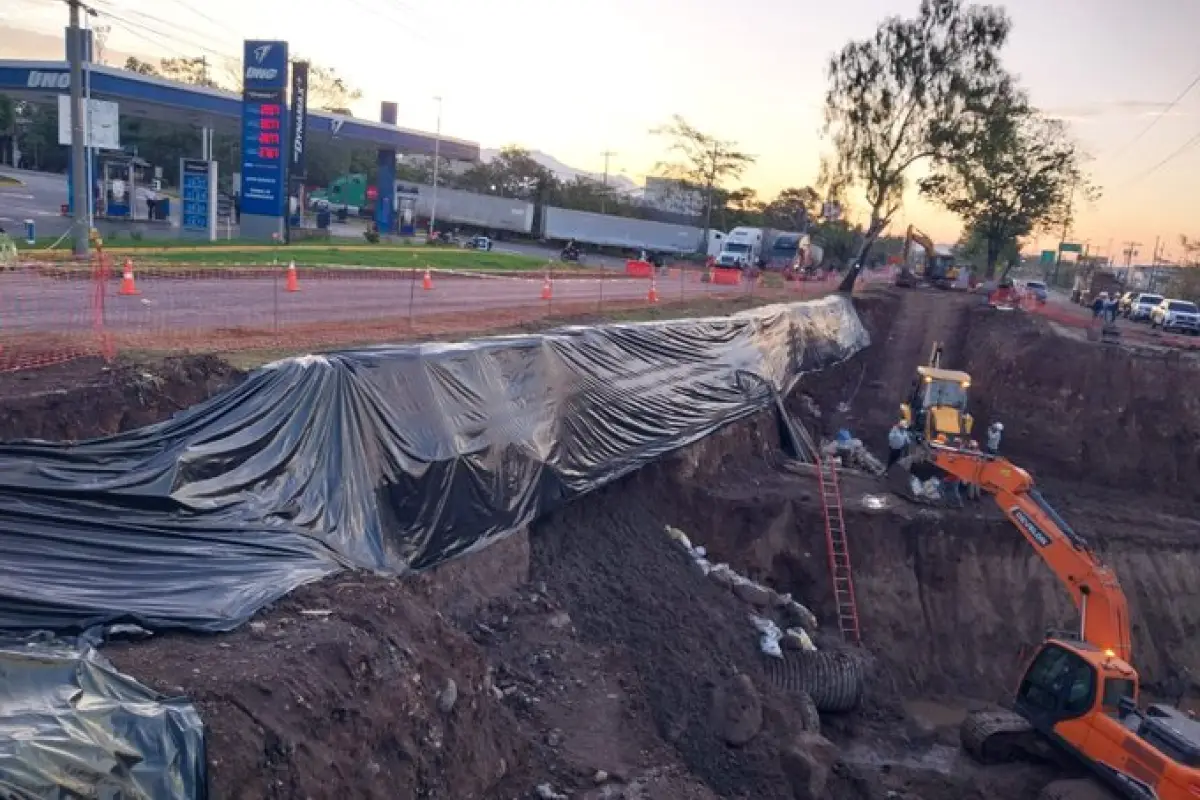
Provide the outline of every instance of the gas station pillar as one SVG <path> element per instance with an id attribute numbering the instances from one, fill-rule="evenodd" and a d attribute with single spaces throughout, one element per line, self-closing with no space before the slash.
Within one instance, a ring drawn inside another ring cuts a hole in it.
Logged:
<path id="1" fill-rule="evenodd" d="M 379 149 L 378 154 L 378 165 L 379 169 L 375 210 L 375 221 L 380 234 L 389 234 L 395 230 L 395 216 L 394 212 L 395 192 L 396 153 L 395 149 Z M 396 103 L 384 101 L 381 105 L 381 122 L 391 125 L 397 125 L 398 107 Z"/>

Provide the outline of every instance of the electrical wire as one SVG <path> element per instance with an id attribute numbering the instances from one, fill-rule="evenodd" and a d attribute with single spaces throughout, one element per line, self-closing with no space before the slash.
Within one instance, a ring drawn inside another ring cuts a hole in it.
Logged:
<path id="1" fill-rule="evenodd" d="M 232 27 L 221 21 L 208 15 L 195 6 L 184 2 L 181 0 L 171 0 L 169 1 L 189 11 L 198 17 L 223 30 L 238 39 L 243 38 L 243 35 Z"/>
<path id="2" fill-rule="evenodd" d="M 1197 75 L 1182 92 L 1154 117 L 1148 125 L 1131 140 L 1108 157 L 1114 158 L 1123 153 L 1139 141 L 1156 126 L 1159 121 L 1179 104 L 1200 82 L 1200 74 Z"/>
<path id="3" fill-rule="evenodd" d="M 165 32 L 150 25 L 132 20 L 107 8 L 96 8 L 97 12 L 103 16 L 115 21 L 122 23 L 126 26 L 132 26 L 151 35 L 175 42 L 222 58 L 231 58 L 229 54 L 214 49 L 206 45 L 178 35 Z M 157 46 L 162 46 L 162 42 L 156 42 Z M 104 6 L 109 5 L 105 1 Z"/>
<path id="4" fill-rule="evenodd" d="M 1127 188 L 1143 180 L 1156 172 L 1168 163 L 1180 156 L 1193 147 L 1200 143 L 1200 133 L 1197 133 L 1190 139 L 1180 147 L 1148 170 L 1132 178 L 1120 187 L 1122 189 Z"/>

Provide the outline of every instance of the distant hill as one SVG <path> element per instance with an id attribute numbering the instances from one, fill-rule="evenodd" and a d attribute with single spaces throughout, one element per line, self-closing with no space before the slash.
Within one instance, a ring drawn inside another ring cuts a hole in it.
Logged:
<path id="1" fill-rule="evenodd" d="M 569 166 L 549 155 L 537 150 L 531 150 L 530 155 L 537 163 L 554 173 L 561 180 L 569 181 L 576 177 L 581 177 L 599 181 L 603 179 L 603 173 L 584 171 Z M 609 173 L 608 184 L 615 191 L 622 193 L 640 192 L 642 187 L 626 176 Z M 481 160 L 486 162 L 495 158 L 500 153 L 499 149 L 481 148 Z"/>

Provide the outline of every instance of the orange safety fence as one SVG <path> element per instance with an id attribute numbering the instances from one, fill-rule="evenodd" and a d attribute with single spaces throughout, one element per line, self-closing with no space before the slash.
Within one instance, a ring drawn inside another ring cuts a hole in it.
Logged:
<path id="1" fill-rule="evenodd" d="M 13 371 L 95 355 L 111 358 L 121 351 L 200 352 L 271 349 L 302 350 L 517 329 L 551 317 L 597 317 L 656 304 L 660 307 L 749 296 L 780 301 L 810 299 L 835 290 L 839 276 L 820 281 L 783 281 L 777 277 L 728 285 L 713 283 L 704 268 L 679 265 L 636 279 L 618 272 L 565 270 L 560 272 L 496 273 L 437 270 L 423 266 L 403 269 L 267 266 L 190 267 L 116 262 L 101 257 L 92 265 L 30 263 L 0 271 L 0 371 Z"/>

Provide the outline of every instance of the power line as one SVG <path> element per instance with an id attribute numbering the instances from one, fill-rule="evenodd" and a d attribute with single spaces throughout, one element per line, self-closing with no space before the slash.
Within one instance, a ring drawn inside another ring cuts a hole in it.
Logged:
<path id="1" fill-rule="evenodd" d="M 1177 97 L 1156 115 L 1147 126 L 1130 141 L 1108 157 L 1114 158 L 1124 152 L 1130 147 L 1138 142 L 1152 129 L 1156 126 L 1158 122 L 1180 102 L 1198 85 L 1200 85 L 1200 74 L 1198 74 Z"/>
<path id="2" fill-rule="evenodd" d="M 230 34 L 236 38 L 242 38 L 242 34 L 237 31 L 225 23 L 208 15 L 196 7 L 180 0 L 169 0 L 177 5 L 189 11 L 195 15 Z"/>
<path id="3" fill-rule="evenodd" d="M 147 24 L 131 20 L 106 8 L 98 9 L 101 14 L 112 19 L 137 28 L 151 35 L 166 39 L 170 39 L 185 46 L 213 54 L 222 58 L 230 58 L 229 54 L 214 49 L 206 45 L 184 37 L 166 32 Z M 139 14 L 149 19 L 149 15 Z"/>
<path id="4" fill-rule="evenodd" d="M 1148 170 L 1134 177 L 1119 188 L 1123 189 L 1133 185 L 1148 177 L 1176 158 L 1183 154 L 1191 148 L 1200 143 L 1200 133 L 1197 133 L 1183 145 Z"/>

